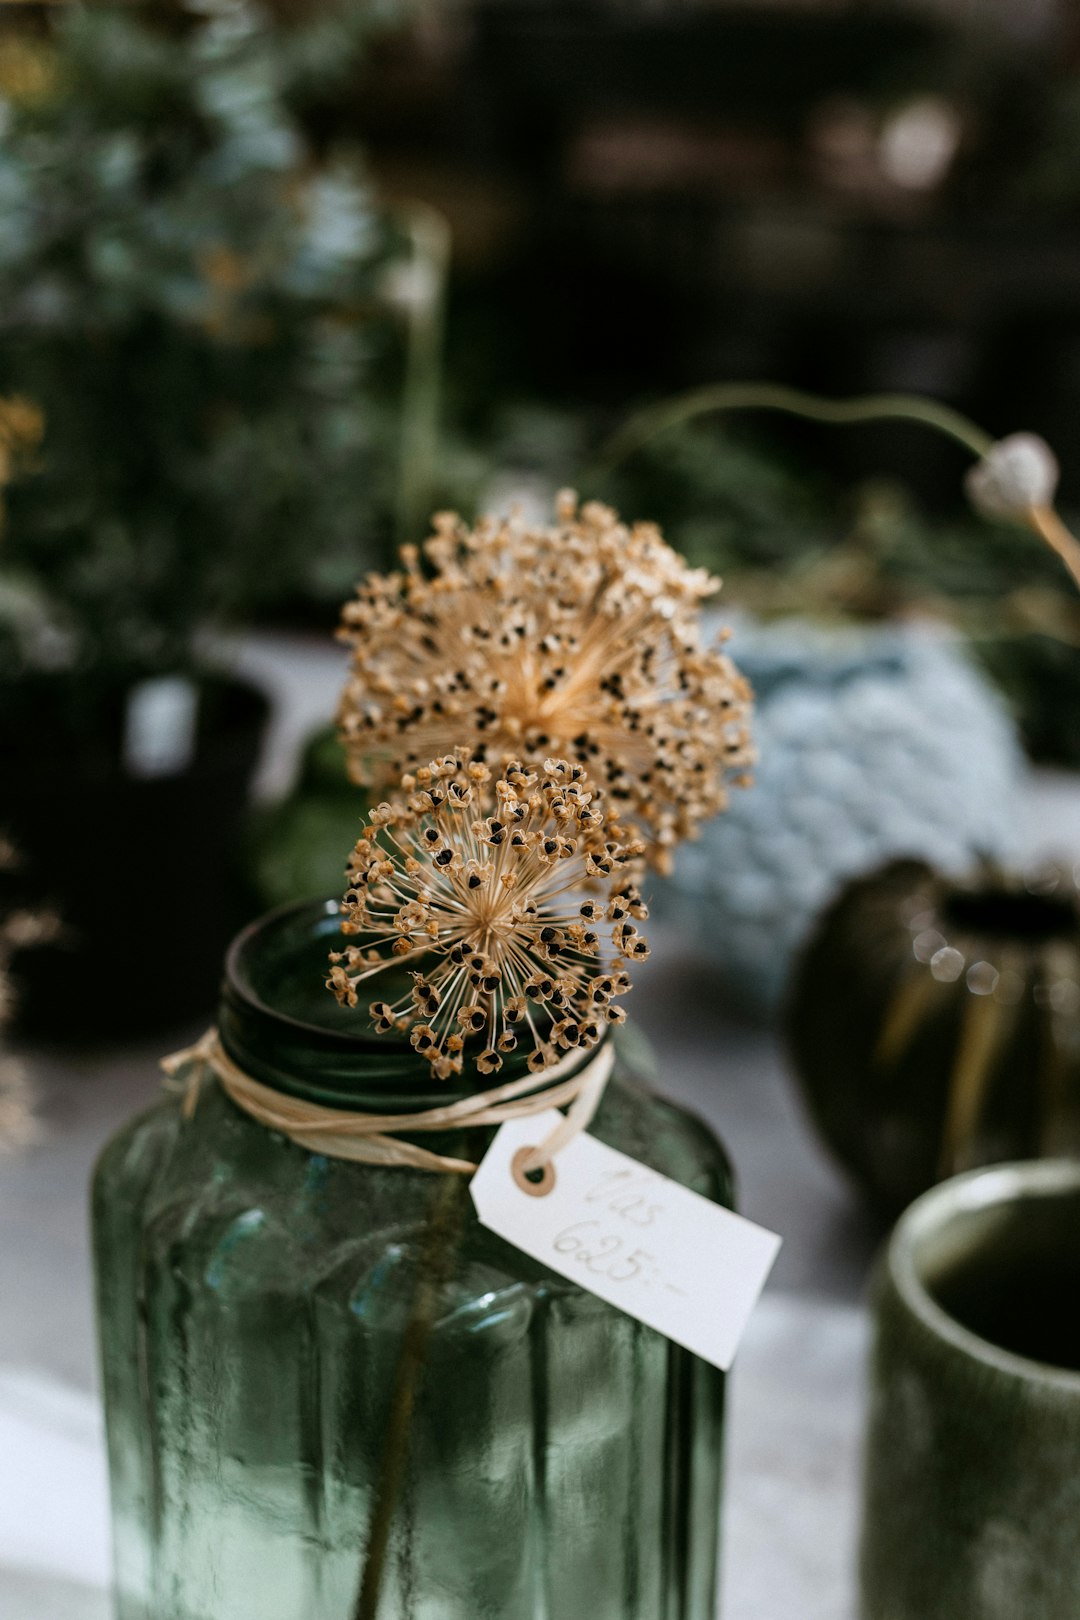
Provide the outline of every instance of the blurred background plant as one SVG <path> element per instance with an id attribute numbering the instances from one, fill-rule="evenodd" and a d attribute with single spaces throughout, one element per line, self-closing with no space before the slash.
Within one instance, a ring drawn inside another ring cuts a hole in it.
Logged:
<path id="1" fill-rule="evenodd" d="M 691 421 L 661 433 L 609 471 L 592 471 L 608 414 L 595 408 L 518 400 L 493 414 L 484 444 L 491 469 L 483 496 L 494 509 L 514 499 L 541 517 L 571 468 L 582 486 L 629 515 L 646 514 L 660 524 L 668 540 L 692 562 L 722 575 L 724 601 L 762 621 L 809 618 L 836 631 L 921 620 L 953 629 L 1006 696 L 1029 754 L 1038 763 L 1080 766 L 1080 602 L 1053 554 L 1016 525 L 993 523 L 965 508 L 961 495 L 962 458 L 957 457 L 955 490 L 942 500 L 921 492 L 902 476 L 839 477 L 834 450 L 821 456 L 818 437 L 792 432 L 788 423 Z M 928 458 L 939 450 L 931 438 Z"/>
<path id="2" fill-rule="evenodd" d="M 1068 22 L 1047 5 L 1021 27 L 1006 3 L 988 10 L 977 46 L 963 8 L 758 6 L 456 3 L 157 2 L 138 6 L 23 8 L 38 20 L 0 36 L 0 86 L 6 127 L 0 153 L 0 391 L 23 393 L 44 411 L 47 454 L 10 491 L 0 616 L 0 672 L 36 662 L 100 671 L 103 685 L 179 667 L 208 618 L 328 621 L 364 565 L 386 562 L 393 534 L 419 528 L 425 504 L 492 505 L 511 493 L 544 500 L 645 388 L 758 372 L 837 389 L 910 385 L 953 396 L 980 416 L 1042 428 L 1066 450 L 1072 353 L 1080 312 L 1063 272 L 1076 209 L 1067 178 L 1076 124 Z M 1021 706 L 1026 737 L 1038 756 L 1075 761 L 1073 616 L 1049 564 L 1004 530 L 971 538 L 947 451 L 877 429 L 838 445 L 811 432 L 751 435 L 699 425 L 652 445 L 605 490 L 626 512 L 654 514 L 687 555 L 720 569 L 753 611 L 875 618 L 946 609 Z M 421 224 L 442 208 L 454 231 L 445 412 L 438 457 L 432 439 L 442 251 Z M 419 437 L 408 371 L 427 341 L 428 376 Z M 369 175 L 387 196 L 424 198 L 423 215 L 378 201 Z"/>
<path id="3" fill-rule="evenodd" d="M 836 628 L 925 620 L 955 629 L 1004 692 L 1016 717 L 1029 755 L 1040 762 L 1080 765 L 1080 602 L 1055 557 L 1022 529 L 949 508 L 934 514 L 908 483 L 895 479 L 864 479 L 847 488 L 792 450 L 769 445 L 765 435 L 694 423 L 663 435 L 601 481 L 601 489 L 624 510 L 654 514 L 678 549 L 723 575 L 727 599 L 760 619 L 809 618 Z"/>
<path id="4" fill-rule="evenodd" d="M 1075 501 L 1080 325 L 1076 167 L 1080 13 L 1058 0 L 654 0 L 465 0 L 426 7 L 423 26 L 387 37 L 356 116 L 375 174 L 442 207 L 455 236 L 448 318 L 448 401 L 455 430 L 484 453 L 491 473 L 477 488 L 488 508 L 515 490 L 538 508 L 642 398 L 721 379 L 771 377 L 829 395 L 912 389 L 949 401 L 997 433 L 1030 427 L 1054 444 L 1065 467 L 1064 507 Z M 793 610 L 834 622 L 942 613 L 1005 688 L 1036 758 L 1076 765 L 1080 710 L 1076 618 L 1066 584 L 1024 536 L 974 520 L 961 498 L 962 455 L 910 428 L 880 425 L 844 435 L 773 421 L 751 430 L 704 423 L 656 441 L 601 490 L 627 514 L 655 517 L 679 549 L 726 574 L 729 596 L 770 617 Z"/>
<path id="5" fill-rule="evenodd" d="M 838 436 L 801 423 L 704 421 L 662 436 L 602 481 L 589 474 L 598 444 L 641 401 L 719 378 L 771 377 L 833 394 L 906 388 L 949 400 L 995 431 L 1041 430 L 1060 452 L 1070 506 L 1080 348 L 1077 207 L 1071 173 L 1080 36 L 1072 9 L 1049 0 L 989 0 L 978 9 L 948 1 L 664 0 L 143 0 L 137 5 L 18 5 L 0 15 L 0 470 L 7 514 L 0 550 L 0 760 L 21 759 L 22 826 L 39 824 L 65 778 L 26 763 L 43 750 L 83 779 L 124 776 L 129 808 L 101 810 L 116 858 L 131 875 L 130 841 L 152 812 L 136 793 L 177 789 L 153 818 L 202 850 L 190 882 L 240 910 L 318 888 L 334 891 L 357 808 L 327 730 L 302 752 L 298 793 L 246 823 L 240 814 L 266 706 L 219 679 L 183 691 L 221 624 L 328 630 L 358 574 L 389 562 L 395 539 L 419 537 L 431 506 L 456 506 L 468 518 L 518 499 L 538 515 L 568 480 L 662 526 L 674 546 L 725 576 L 725 601 L 770 626 L 764 667 L 819 691 L 825 667 L 854 668 L 850 641 L 826 658 L 807 626 L 864 638 L 869 678 L 910 662 L 892 627 L 943 620 L 1002 688 L 1036 760 L 1080 764 L 1079 615 L 1052 559 L 1018 532 L 977 521 L 962 503 L 962 456 L 915 429 L 874 426 Z M 292 679 L 279 641 L 275 694 Z M 234 889 L 238 853 L 256 896 Z M 153 884 L 149 856 L 131 887 Z"/>
<path id="6" fill-rule="evenodd" d="M 413 217 L 378 205 L 355 145 L 321 139 L 319 110 L 347 85 L 372 32 L 390 20 L 391 8 L 338 5 L 282 19 L 258 5 L 225 0 L 204 6 L 59 8 L 49 31 L 8 36 L 0 46 L 0 391 L 37 410 L 35 455 L 9 467 L 0 569 L 0 738 L 23 725 L 83 750 L 107 745 L 118 699 L 139 679 L 194 667 L 200 631 L 312 596 L 340 596 L 364 561 L 382 556 L 400 512 L 409 340 L 418 301 L 437 302 L 440 266 L 424 260 Z"/>
<path id="7" fill-rule="evenodd" d="M 76 800 L 101 873 L 64 898 L 65 939 L 36 954 L 19 1002 L 24 1021 L 48 1014 L 48 977 L 71 967 L 75 1028 L 107 1023 L 118 998 L 114 960 L 142 916 L 164 842 L 187 870 L 163 963 L 145 963 L 125 992 L 144 1020 L 178 1017 L 213 987 L 222 944 L 247 904 L 230 876 L 268 704 L 261 693 L 215 669 L 214 631 L 344 594 L 361 568 L 384 555 L 395 530 L 429 507 L 445 245 L 439 220 L 424 205 L 385 207 L 376 197 L 355 142 L 325 111 L 347 93 L 371 38 L 400 14 L 394 5 L 272 8 L 245 1 L 21 9 L 0 35 L 0 403 L 0 771 L 28 903 L 52 903 L 65 883 L 55 857 Z"/>

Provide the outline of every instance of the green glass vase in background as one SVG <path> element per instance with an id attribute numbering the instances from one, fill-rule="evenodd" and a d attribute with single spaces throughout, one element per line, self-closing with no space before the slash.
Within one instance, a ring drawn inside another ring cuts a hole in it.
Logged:
<path id="1" fill-rule="evenodd" d="M 207 1079 L 192 1118 L 169 1096 L 115 1137 L 99 1164 L 94 1191 L 96 1262 L 113 1507 L 117 1620 L 350 1620 L 373 1613 L 386 1620 L 715 1620 L 724 1377 L 654 1332 L 544 1269 L 477 1224 L 465 1177 L 360 1165 L 314 1155 L 253 1121 Z M 401 1036 L 377 1038 L 323 988 L 327 952 L 337 940 L 337 907 L 311 903 L 273 914 L 240 936 L 229 956 L 218 1030 L 231 1059 L 262 1083 L 328 1105 L 382 1112 L 420 1109 L 453 1099 Z M 633 1041 L 624 1040 L 593 1134 L 718 1202 L 731 1205 L 731 1180 L 724 1152 L 702 1124 L 647 1092 Z M 490 1131 L 424 1137 L 435 1150 L 477 1160 Z M 460 1094 L 483 1088 L 466 1074 Z"/>

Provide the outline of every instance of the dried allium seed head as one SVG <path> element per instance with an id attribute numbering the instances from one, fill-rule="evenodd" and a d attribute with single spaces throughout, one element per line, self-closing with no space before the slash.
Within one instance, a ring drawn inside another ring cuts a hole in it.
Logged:
<path id="1" fill-rule="evenodd" d="M 610 508 L 592 501 L 580 508 L 570 494 L 560 497 L 555 526 L 539 529 L 512 518 L 485 518 L 471 531 L 453 514 L 440 514 L 422 552 L 406 546 L 398 573 L 369 576 L 344 610 L 340 635 L 352 645 L 351 669 L 337 716 L 355 780 L 379 789 L 429 758 L 448 735 L 460 738 L 496 769 L 518 755 L 535 762 L 553 751 L 584 765 L 644 841 L 652 864 L 667 869 L 673 847 L 726 804 L 729 783 L 741 783 L 753 758 L 749 732 L 750 688 L 724 652 L 700 645 L 700 603 L 719 586 L 705 571 L 689 569 L 652 524 L 624 525 Z"/>
<path id="2" fill-rule="evenodd" d="M 398 962 L 411 963 L 411 988 L 394 1003 L 375 999 L 368 1010 L 378 1032 L 404 1030 L 441 1079 L 462 1071 L 465 1043 L 474 1043 L 476 1069 L 493 1075 L 522 1041 L 532 1039 L 529 1067 L 540 1071 L 565 1051 L 597 1044 L 606 1023 L 621 1020 L 612 1000 L 631 988 L 624 966 L 649 954 L 637 924 L 648 915 L 631 875 L 642 854 L 640 842 L 628 841 L 579 763 L 550 758 L 534 772 L 511 760 L 498 779 L 463 750 L 406 776 L 401 798 L 379 806 L 362 833 L 349 864 L 341 932 L 357 941 L 332 954 L 327 984 L 342 1005 L 357 1006 L 360 984 Z"/>

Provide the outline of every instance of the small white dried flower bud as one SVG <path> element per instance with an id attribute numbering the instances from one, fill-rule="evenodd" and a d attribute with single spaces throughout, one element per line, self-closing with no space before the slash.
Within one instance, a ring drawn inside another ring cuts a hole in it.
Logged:
<path id="1" fill-rule="evenodd" d="M 1059 478 L 1059 465 L 1051 449 L 1041 437 L 1027 433 L 1016 433 L 996 442 L 979 462 L 969 470 L 965 479 L 965 489 L 972 506 L 982 515 L 997 520 L 1025 521 L 1031 508 L 1052 506 Z"/>

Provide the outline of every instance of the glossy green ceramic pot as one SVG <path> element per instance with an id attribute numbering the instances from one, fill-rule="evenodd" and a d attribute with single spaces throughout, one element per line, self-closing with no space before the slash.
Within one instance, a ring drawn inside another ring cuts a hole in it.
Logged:
<path id="1" fill-rule="evenodd" d="M 878 1278 L 861 1563 L 863 1620 L 1075 1620 L 1080 1613 L 1080 1162 L 1044 1161 L 999 1166 L 958 1176 L 921 1197 L 900 1220 L 888 1246 Z"/>
<path id="2" fill-rule="evenodd" d="M 955 880 L 917 861 L 901 859 L 849 884 L 822 916 L 798 963 L 787 1015 L 788 1048 L 813 1120 L 835 1155 L 883 1213 L 891 1218 L 934 1182 L 979 1165 L 1025 1158 L 1080 1154 L 1080 903 L 1076 872 L 1052 862 L 1033 874 L 1011 874 L 989 868 Z"/>

